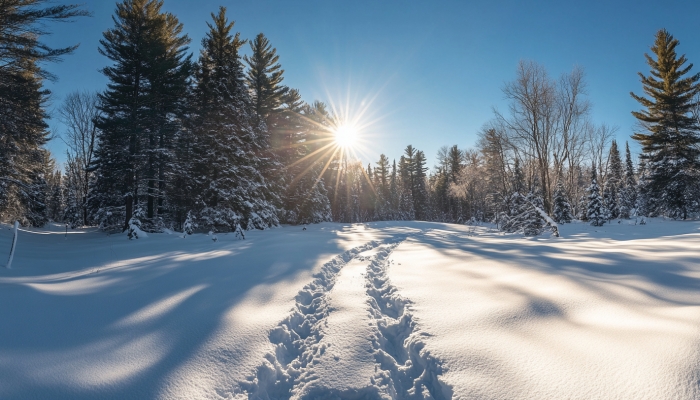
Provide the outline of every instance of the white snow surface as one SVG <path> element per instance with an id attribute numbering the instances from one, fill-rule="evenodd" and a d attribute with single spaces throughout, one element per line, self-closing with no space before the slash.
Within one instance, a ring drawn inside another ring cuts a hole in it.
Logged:
<path id="1" fill-rule="evenodd" d="M 578 223 L 559 225 L 560 237 L 523 238 L 520 234 L 503 235 L 489 226 L 467 226 L 422 222 L 332 223 L 249 232 L 242 241 L 233 234 L 219 234 L 216 243 L 206 234 L 182 235 L 154 234 L 130 242 L 125 235 L 108 235 L 93 229 L 66 231 L 62 224 L 41 229 L 20 229 L 12 269 L 0 268 L 0 394 L 1 399 L 290 399 L 700 399 L 700 222 L 648 219 L 646 226 L 625 220 L 598 227 Z M 0 224 L 0 259 L 7 259 L 12 238 L 11 226 Z"/>

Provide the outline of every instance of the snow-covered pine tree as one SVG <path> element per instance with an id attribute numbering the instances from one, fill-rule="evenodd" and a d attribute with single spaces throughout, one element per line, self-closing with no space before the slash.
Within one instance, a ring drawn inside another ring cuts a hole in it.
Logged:
<path id="1" fill-rule="evenodd" d="M 413 181 L 412 160 L 408 160 L 405 156 L 401 156 L 399 162 L 398 169 L 399 183 L 400 181 L 399 190 L 398 219 L 403 220 L 411 220 L 415 219 L 414 201 L 412 194 Z"/>
<path id="2" fill-rule="evenodd" d="M 128 229 L 134 206 L 144 200 L 146 207 L 143 223 L 166 212 L 168 183 L 166 177 L 172 168 L 174 140 L 179 130 L 185 110 L 192 63 L 186 52 L 190 39 L 182 33 L 182 25 L 174 15 L 162 11 L 163 0 L 124 0 L 117 4 L 114 18 L 115 26 L 103 33 L 99 51 L 114 63 L 102 69 L 102 73 L 109 79 L 108 87 L 100 96 L 99 109 L 101 113 L 96 122 L 99 133 L 99 146 L 95 154 L 95 180 L 90 201 L 103 228 L 116 228 L 120 218 L 123 229 Z"/>
<path id="3" fill-rule="evenodd" d="M 624 187 L 624 175 L 621 158 L 616 140 L 612 140 L 608 158 L 607 170 L 604 188 L 604 193 L 608 193 L 606 198 L 604 194 L 604 201 L 609 213 L 610 219 L 614 219 L 619 217 L 620 209 L 620 196 L 621 188 Z"/>
<path id="4" fill-rule="evenodd" d="M 428 198 L 426 187 L 426 175 L 427 167 L 425 167 L 426 161 L 425 156 L 423 151 L 417 150 L 413 159 L 412 168 L 413 166 L 413 189 L 412 194 L 414 202 L 415 218 L 421 220 L 425 220 L 429 218 L 427 214 L 428 206 L 427 202 Z"/>
<path id="5" fill-rule="evenodd" d="M 554 194 L 553 201 L 554 205 L 553 218 L 557 223 L 571 223 L 573 218 L 571 208 L 571 206 L 567 200 L 566 197 L 565 189 L 560 179 L 557 183 Z"/>
<path id="6" fill-rule="evenodd" d="M 546 224 L 544 219 L 538 210 L 544 210 L 544 206 L 542 197 L 530 191 L 526 197 L 524 206 L 526 215 L 522 229 L 525 236 L 536 236 L 541 234 Z"/>
<path id="7" fill-rule="evenodd" d="M 391 205 L 390 180 L 389 161 L 385 154 L 381 154 L 374 170 L 376 196 L 375 209 L 375 220 L 387 220 L 391 219 Z"/>
<path id="8" fill-rule="evenodd" d="M 136 208 L 129 221 L 129 227 L 127 231 L 127 236 L 129 240 L 138 239 L 145 236 L 141 229 L 142 224 L 141 219 L 145 218 L 146 216 L 142 208 L 137 204 Z"/>
<path id="9" fill-rule="evenodd" d="M 637 185 L 634 168 L 628 143 L 626 143 L 625 176 L 624 174 L 624 186 L 620 198 L 620 218 L 631 218 L 637 207 Z"/>
<path id="10" fill-rule="evenodd" d="M 275 197 L 261 171 L 265 169 L 267 161 L 262 156 L 267 150 L 264 126 L 256 123 L 256 118 L 244 79 L 243 70 L 239 50 L 244 42 L 238 33 L 232 35 L 233 22 L 228 21 L 225 8 L 221 6 L 217 14 L 212 13 L 213 22 L 208 24 L 209 30 L 203 40 L 197 71 L 197 85 L 195 99 L 197 125 L 195 129 L 196 136 L 195 151 L 196 163 L 194 167 L 198 190 L 201 194 L 199 199 L 201 226 L 205 228 L 214 228 L 220 231 L 235 231 L 238 224 L 244 229 L 264 229 L 278 224 L 277 210 L 274 205 Z"/>
<path id="11" fill-rule="evenodd" d="M 192 235 L 197 227 L 196 219 L 195 218 L 191 211 L 187 211 L 187 216 L 184 223 L 183 224 L 183 232 L 187 235 Z"/>
<path id="12" fill-rule="evenodd" d="M 280 159 L 286 164 L 286 177 L 287 181 L 282 203 L 283 213 L 283 222 L 293 224 L 304 224 L 317 223 L 331 220 L 331 207 L 325 181 L 322 174 L 325 159 L 313 156 L 321 150 L 323 133 L 319 132 L 318 125 L 326 125 L 329 119 L 324 103 L 319 102 L 309 105 L 303 102 L 297 90 L 292 89 L 286 92 L 284 98 L 284 112 L 278 115 L 284 119 L 277 119 L 277 138 L 283 142 L 276 144 L 275 151 Z"/>
<path id="13" fill-rule="evenodd" d="M 44 79 L 53 77 L 50 73 L 40 67 L 42 63 L 60 61 L 62 56 L 72 53 L 77 47 L 53 48 L 42 42 L 42 37 L 48 34 L 46 23 L 50 21 L 69 21 L 75 17 L 88 15 L 87 11 L 81 10 L 79 5 L 61 5 L 49 4 L 44 0 L 0 1 L 0 98 L 0 221 L 20 221 L 24 224 L 30 223 L 42 225 L 46 219 L 36 213 L 43 202 L 37 196 L 42 189 L 35 185 L 41 184 L 40 172 L 43 159 L 43 147 L 48 139 L 47 114 L 45 108 L 50 92 L 42 87 Z"/>
<path id="14" fill-rule="evenodd" d="M 651 213 L 659 212 L 674 218 L 686 219 L 697 206 L 696 191 L 700 178 L 700 131 L 696 119 L 691 115 L 693 108 L 697 105 L 696 96 L 700 90 L 700 74 L 687 75 L 693 65 L 684 66 L 687 61 L 685 55 L 678 57 L 676 51 L 679 41 L 664 29 L 660 29 L 656 34 L 655 44 L 650 48 L 657 59 L 645 54 L 647 62 L 651 68 L 651 73 L 647 76 L 640 74 L 644 91 L 649 98 L 630 93 L 645 109 L 632 113 L 640 122 L 642 132 L 636 132 L 632 137 L 642 145 L 642 156 L 647 162 L 646 166 L 647 170 L 643 185 L 647 192 L 646 206 Z"/>
<path id="15" fill-rule="evenodd" d="M 607 213 L 600 193 L 600 189 L 597 182 L 597 177 L 595 163 L 591 169 L 591 183 L 588 189 L 588 196 L 586 217 L 592 226 L 602 226 L 606 221 Z"/>
<path id="16" fill-rule="evenodd" d="M 615 185 L 612 183 L 608 184 L 607 181 L 603 190 L 603 210 L 604 212 L 603 217 L 607 222 L 615 218 L 615 215 L 619 215 L 619 210 L 617 207 L 617 198 L 615 190 Z"/>

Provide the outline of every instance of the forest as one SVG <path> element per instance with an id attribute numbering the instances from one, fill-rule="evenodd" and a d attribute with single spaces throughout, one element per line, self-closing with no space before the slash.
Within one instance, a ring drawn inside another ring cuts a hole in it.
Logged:
<path id="1" fill-rule="evenodd" d="M 0 155 L 0 221 L 40 227 L 53 220 L 73 227 L 98 226 L 107 232 L 128 232 L 131 239 L 143 232 L 186 231 L 235 232 L 243 238 L 246 231 L 290 224 L 392 220 L 419 220 L 469 224 L 491 221 L 504 231 L 535 235 L 575 219 L 596 226 L 628 218 L 643 224 L 646 217 L 695 218 L 700 212 L 700 74 L 691 72 L 692 64 L 675 50 L 680 42 L 664 29 L 658 31 L 646 59 L 650 71 L 638 73 L 641 84 L 638 93 L 630 93 L 640 107 L 631 111 L 638 121 L 631 139 L 641 144 L 641 155 L 631 155 L 629 144 L 616 142 L 617 127 L 593 122 L 583 66 L 553 78 L 542 64 L 524 59 L 516 66 L 514 78 L 501 87 L 509 107 L 488 117 L 471 149 L 448 144 L 440 149 L 435 167 L 426 166 L 426 154 L 408 143 L 398 161 L 384 156 L 366 165 L 350 156 L 333 137 L 345 122 L 321 101 L 304 101 L 299 91 L 284 84 L 284 70 L 276 49 L 263 32 L 251 39 L 241 37 L 223 6 L 213 11 L 198 55 L 189 54 L 190 39 L 178 17 L 162 10 L 163 0 L 124 0 L 116 4 L 112 27 L 105 27 L 98 51 L 111 63 L 101 71 L 110 83 L 100 92 L 75 91 L 62 100 L 54 116 L 67 128 L 58 134 L 68 147 L 65 165 L 59 165 L 45 146 L 53 136 L 47 125 L 49 94 L 42 82 L 55 78 L 43 65 L 70 56 L 76 47 L 52 48 L 41 42 L 48 21 L 69 21 L 90 15 L 79 5 L 51 5 L 43 0 L 13 0 L 0 2 Z"/>

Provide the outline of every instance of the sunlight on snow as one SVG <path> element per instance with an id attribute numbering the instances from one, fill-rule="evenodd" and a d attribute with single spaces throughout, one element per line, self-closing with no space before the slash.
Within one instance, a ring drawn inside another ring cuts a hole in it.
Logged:
<path id="1" fill-rule="evenodd" d="M 114 327 L 124 327 L 146 322 L 153 319 L 158 318 L 168 313 L 190 297 L 200 291 L 206 288 L 208 285 L 201 284 L 151 304 L 137 311 L 115 323 Z"/>

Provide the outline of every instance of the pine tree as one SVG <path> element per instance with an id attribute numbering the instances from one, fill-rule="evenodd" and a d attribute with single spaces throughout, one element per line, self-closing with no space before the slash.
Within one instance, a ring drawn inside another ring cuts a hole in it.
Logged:
<path id="1" fill-rule="evenodd" d="M 603 191 L 603 209 L 604 211 L 603 218 L 608 221 L 617 217 L 615 216 L 619 214 L 619 210 L 617 207 L 617 198 L 613 183 L 606 182 L 605 187 Z"/>
<path id="2" fill-rule="evenodd" d="M 413 197 L 415 214 L 415 218 L 421 220 L 425 220 L 429 218 L 428 212 L 428 196 L 426 188 L 426 175 L 427 167 L 425 167 L 426 161 L 423 151 L 416 151 L 413 160 L 413 181 L 412 195 Z"/>
<path id="3" fill-rule="evenodd" d="M 376 219 L 381 220 L 386 220 L 391 219 L 391 213 L 390 209 L 391 199 L 390 186 L 389 165 L 389 161 L 385 154 L 381 154 L 374 170 L 376 196 L 375 211 Z"/>
<path id="4" fill-rule="evenodd" d="M 389 219 L 393 220 L 400 219 L 399 214 L 399 208 L 401 193 L 400 194 L 399 181 L 396 160 L 394 159 L 393 161 L 390 179 L 389 190 L 390 208 Z"/>
<path id="5" fill-rule="evenodd" d="M 284 116 L 284 143 L 282 148 L 283 152 L 278 153 L 286 165 L 287 184 L 283 204 L 284 222 L 292 224 L 305 224 L 322 222 L 332 220 L 331 205 L 328 197 L 328 193 L 322 172 L 324 164 L 322 158 L 316 156 L 320 148 L 319 139 L 318 124 L 322 125 L 328 121 L 328 114 L 323 103 L 317 102 L 312 105 L 304 104 L 296 90 L 291 90 L 286 93 L 284 103 L 285 112 L 279 115 Z"/>
<path id="6" fill-rule="evenodd" d="M 2 75 L 0 81 L 0 106 L 3 110 L 0 116 L 0 219 L 5 221 L 18 220 L 24 225 L 43 226 L 46 220 L 41 209 L 45 207 L 44 188 L 43 174 L 44 146 L 48 139 L 48 126 L 44 121 L 47 115 L 44 107 L 50 92 L 42 89 L 42 77 L 35 61 L 30 59 L 14 60 L 15 70 Z"/>
<path id="7" fill-rule="evenodd" d="M 245 83 L 239 49 L 244 43 L 239 34 L 231 35 L 234 23 L 227 20 L 225 7 L 220 7 L 218 14 L 212 13 L 212 23 L 208 23 L 209 30 L 202 41 L 202 48 L 198 64 L 195 100 L 197 126 L 194 128 L 197 139 L 194 152 L 197 160 L 194 167 L 201 196 L 199 200 L 202 227 L 219 230 L 264 229 L 278 224 L 277 210 L 274 205 L 278 200 L 263 175 L 267 161 L 262 155 L 267 151 L 264 123 L 258 123 Z"/>
<path id="8" fill-rule="evenodd" d="M 43 224 L 44 218 L 37 218 L 36 211 L 43 200 L 36 197 L 40 192 L 36 185 L 41 184 L 42 148 L 47 141 L 48 135 L 45 106 L 50 92 L 42 88 L 43 80 L 55 78 L 48 71 L 39 67 L 40 63 L 60 61 L 62 56 L 72 53 L 78 47 L 53 48 L 42 42 L 42 37 L 49 34 L 45 24 L 50 21 L 68 21 L 75 17 L 90 15 L 78 5 L 52 5 L 46 0 L 13 0 L 0 2 L 0 111 L 0 177 L 0 221 L 20 220 L 24 223 Z"/>
<path id="9" fill-rule="evenodd" d="M 415 219 L 414 199 L 413 198 L 413 161 L 414 151 L 410 145 L 406 150 L 411 155 L 409 159 L 405 156 L 400 157 L 398 168 L 399 184 L 399 198 L 397 210 L 398 210 L 398 219 L 405 220 L 411 220 Z"/>
<path id="10" fill-rule="evenodd" d="M 183 26 L 174 15 L 161 11 L 163 0 L 123 0 L 117 7 L 114 18 L 115 27 L 104 32 L 99 52 L 112 61 L 113 65 L 104 68 L 102 72 L 109 80 L 108 89 L 100 95 L 100 110 L 102 114 L 95 125 L 100 129 L 99 147 L 95 155 L 96 176 L 93 203 L 97 206 L 102 226 L 115 224 L 115 215 L 123 218 L 124 229 L 128 228 L 135 205 L 143 198 L 146 204 L 145 219 L 150 219 L 165 212 L 166 177 L 172 165 L 172 148 L 185 111 L 189 76 L 191 71 L 190 56 L 185 55 L 190 38 L 182 34 Z"/>
<path id="11" fill-rule="evenodd" d="M 624 185 L 622 162 L 616 140 L 612 140 L 611 146 L 608 157 L 608 161 L 604 192 L 608 194 L 603 196 L 605 203 L 610 215 L 610 219 L 618 218 L 620 213 L 620 196 L 621 190 Z"/>
<path id="12" fill-rule="evenodd" d="M 698 182 L 698 164 L 700 137 L 696 120 L 691 116 L 691 111 L 697 104 L 694 98 L 700 90 L 699 84 L 700 74 L 688 75 L 693 65 L 683 66 L 687 61 L 685 55 L 678 57 L 676 51 L 679 41 L 664 29 L 657 31 L 655 42 L 651 49 L 656 58 L 644 54 L 651 69 L 649 77 L 639 73 L 646 97 L 631 94 L 645 109 L 632 113 L 640 122 L 644 130 L 631 136 L 642 145 L 643 157 L 646 161 L 647 172 L 644 184 L 649 197 L 655 198 L 654 207 L 659 207 L 658 211 L 675 218 L 686 219 L 695 206 L 694 196 Z"/>
<path id="13" fill-rule="evenodd" d="M 571 223 L 573 217 L 571 211 L 571 207 L 569 203 L 566 198 L 565 189 L 560 179 L 557 183 L 553 199 L 554 206 L 553 219 L 558 223 Z"/>
<path id="14" fill-rule="evenodd" d="M 539 211 L 544 209 L 543 199 L 539 194 L 535 194 L 531 190 L 525 198 L 525 214 L 524 223 L 522 228 L 524 236 L 536 236 L 542 233 L 546 223 Z"/>
<path id="15" fill-rule="evenodd" d="M 269 40 L 265 37 L 263 33 L 259 33 L 256 37 L 250 44 L 252 53 L 250 57 L 244 56 L 245 61 L 249 67 L 246 78 L 249 87 L 251 91 L 251 100 L 257 117 L 268 125 L 268 129 L 272 132 L 276 121 L 271 120 L 271 116 L 281 111 L 285 95 L 289 89 L 281 84 L 284 78 L 283 75 L 284 71 L 278 62 L 279 57 L 276 53 L 276 49 L 271 47 Z"/>
<path id="16" fill-rule="evenodd" d="M 624 187 L 621 194 L 620 214 L 620 218 L 630 218 L 637 207 L 637 185 L 634 168 L 628 143 L 626 143 L 626 155 L 625 166 Z"/>
<path id="17" fill-rule="evenodd" d="M 596 226 L 602 226 L 606 221 L 607 212 L 600 194 L 600 189 L 597 182 L 595 163 L 591 169 L 591 184 L 588 189 L 588 199 L 586 216 L 591 225 Z"/>

